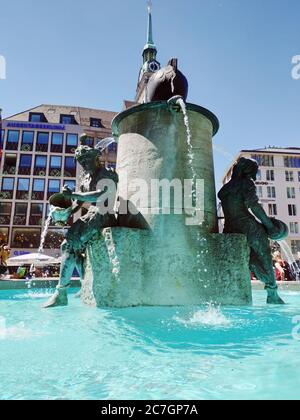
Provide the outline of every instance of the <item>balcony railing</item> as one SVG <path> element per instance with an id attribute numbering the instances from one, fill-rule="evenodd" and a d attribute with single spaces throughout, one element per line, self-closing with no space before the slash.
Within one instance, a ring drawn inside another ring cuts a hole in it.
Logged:
<path id="1" fill-rule="evenodd" d="M 13 224 L 16 226 L 26 225 L 26 216 L 14 216 Z"/>
<path id="2" fill-rule="evenodd" d="M 39 152 L 43 152 L 47 153 L 48 151 L 48 143 L 47 145 L 43 144 L 37 144 L 36 147 L 36 151 Z"/>
<path id="3" fill-rule="evenodd" d="M 63 151 L 63 146 L 61 145 L 51 145 L 51 152 L 56 153 L 62 153 Z"/>
<path id="4" fill-rule="evenodd" d="M 37 201 L 43 201 L 44 199 L 45 192 L 43 191 L 41 192 L 32 192 L 32 197 L 31 195 L 32 200 Z"/>
<path id="5" fill-rule="evenodd" d="M 30 175 L 31 173 L 31 167 L 19 167 L 18 172 L 19 175 Z"/>
<path id="6" fill-rule="evenodd" d="M 16 166 L 12 166 L 5 164 L 4 163 L 3 174 L 4 175 L 15 175 L 16 173 Z"/>
<path id="7" fill-rule="evenodd" d="M 7 142 L 6 145 L 6 150 L 13 151 L 19 150 L 18 149 L 19 144 L 17 143 L 11 142 Z"/>
<path id="8" fill-rule="evenodd" d="M 76 170 L 75 168 L 73 169 L 65 169 L 64 172 L 64 177 L 71 177 L 75 178 L 76 176 Z"/>
<path id="9" fill-rule="evenodd" d="M 10 225 L 10 215 L 0 215 L 0 225 Z"/>
<path id="10" fill-rule="evenodd" d="M 33 145 L 31 144 L 22 144 L 21 147 L 21 151 L 28 152 L 32 151 L 33 149 Z"/>
<path id="11" fill-rule="evenodd" d="M 46 175 L 46 168 L 44 167 L 35 167 L 34 170 L 34 175 L 38 176 L 42 176 L 45 177 Z"/>
<path id="12" fill-rule="evenodd" d="M 56 168 L 57 169 L 51 169 L 50 167 L 49 172 L 49 176 L 54 177 L 60 177 L 62 175 L 62 171 L 61 170 Z"/>
<path id="13" fill-rule="evenodd" d="M 43 219 L 42 216 L 38 216 L 39 215 L 35 216 L 30 216 L 29 220 L 29 224 L 32 226 L 41 226 L 42 224 Z"/>
<path id="14" fill-rule="evenodd" d="M 13 191 L 0 191 L 0 199 L 7 200 L 13 199 Z"/>
<path id="15" fill-rule="evenodd" d="M 16 194 L 16 198 L 19 200 L 29 200 L 29 192 L 23 191 L 17 191 Z"/>

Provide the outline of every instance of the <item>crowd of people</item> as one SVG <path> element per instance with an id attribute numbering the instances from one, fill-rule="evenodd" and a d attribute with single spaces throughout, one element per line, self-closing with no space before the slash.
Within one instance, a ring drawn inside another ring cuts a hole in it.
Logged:
<path id="1" fill-rule="evenodd" d="M 273 254 L 273 267 L 275 275 L 277 282 L 284 282 L 295 281 L 299 280 L 300 266 L 294 267 L 289 264 L 282 256 L 280 252 L 281 251 L 275 251 Z M 252 272 L 251 275 L 251 279 L 254 280 L 258 280 Z"/>
<path id="2" fill-rule="evenodd" d="M 273 264 L 275 272 L 276 280 L 279 281 L 295 281 L 297 280 L 295 271 L 292 268 L 288 262 L 283 259 L 279 251 L 278 251 L 273 254 Z"/>
<path id="3" fill-rule="evenodd" d="M 0 246 L 0 278 L 3 277 L 8 274 L 8 267 L 7 263 L 10 257 L 11 251 L 10 247 L 6 244 L 4 244 Z"/>
<path id="4" fill-rule="evenodd" d="M 28 265 L 20 265 L 17 269 L 13 267 L 8 267 L 8 261 L 10 257 L 11 253 L 11 248 L 6 244 L 0 245 L 0 280 L 12 279 L 13 280 L 29 280 L 35 278 L 59 278 L 59 265 L 48 266 L 41 268 L 36 267 L 34 264 Z"/>

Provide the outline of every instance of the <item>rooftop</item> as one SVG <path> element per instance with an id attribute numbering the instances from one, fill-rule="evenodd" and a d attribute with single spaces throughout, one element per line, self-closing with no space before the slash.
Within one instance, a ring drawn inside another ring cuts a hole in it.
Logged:
<path id="1" fill-rule="evenodd" d="M 60 124 L 60 115 L 73 115 L 77 123 L 78 124 L 84 126 L 90 126 L 90 118 L 100 119 L 104 128 L 110 129 L 112 119 L 118 114 L 115 112 L 96 109 L 73 106 L 69 106 L 49 104 L 43 104 L 38 106 L 14 115 L 9 117 L 5 118 L 5 121 L 20 121 L 24 122 L 29 121 L 29 113 L 39 113 L 44 114 L 47 123 L 52 124 Z"/>

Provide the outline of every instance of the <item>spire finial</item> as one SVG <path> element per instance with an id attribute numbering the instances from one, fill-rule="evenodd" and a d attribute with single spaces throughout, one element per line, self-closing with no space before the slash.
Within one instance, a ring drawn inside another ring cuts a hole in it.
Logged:
<path id="1" fill-rule="evenodd" d="M 152 0 L 148 0 L 147 2 L 148 14 L 148 27 L 147 40 L 147 44 L 153 46 L 154 46 L 153 36 L 152 19 Z"/>

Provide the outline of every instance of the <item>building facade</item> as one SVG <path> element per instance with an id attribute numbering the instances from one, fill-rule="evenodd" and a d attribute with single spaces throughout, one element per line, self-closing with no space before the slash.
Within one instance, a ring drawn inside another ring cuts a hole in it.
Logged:
<path id="1" fill-rule="evenodd" d="M 88 144 L 94 146 L 99 140 L 111 136 L 111 122 L 116 113 L 112 112 L 76 107 L 49 105 L 42 105 L 2 120 L 2 126 L 0 152 L 0 244 L 9 243 L 15 256 L 25 252 L 35 252 L 39 247 L 41 236 L 41 230 L 49 212 L 48 200 L 51 195 L 61 191 L 64 185 L 68 185 L 74 191 L 80 175 L 80 169 L 74 160 L 74 153 L 79 141 L 80 134 L 86 133 L 88 137 Z M 64 236 L 64 230 L 51 226 L 46 239 L 45 248 L 49 254 L 57 255 Z M 116 161 L 116 145 L 112 144 L 102 157 L 103 163 L 111 167 L 115 167 Z"/>
<path id="2" fill-rule="evenodd" d="M 241 157 L 250 158 L 256 160 L 260 168 L 258 177 L 256 183 L 258 195 L 266 213 L 271 217 L 275 217 L 282 220 L 288 225 L 290 232 L 288 243 L 295 258 L 300 260 L 300 148 L 275 148 L 270 148 L 250 150 L 242 150 L 237 157 L 237 159 Z M 233 166 L 232 164 L 223 179 L 223 184 L 229 181 L 231 177 Z"/>

